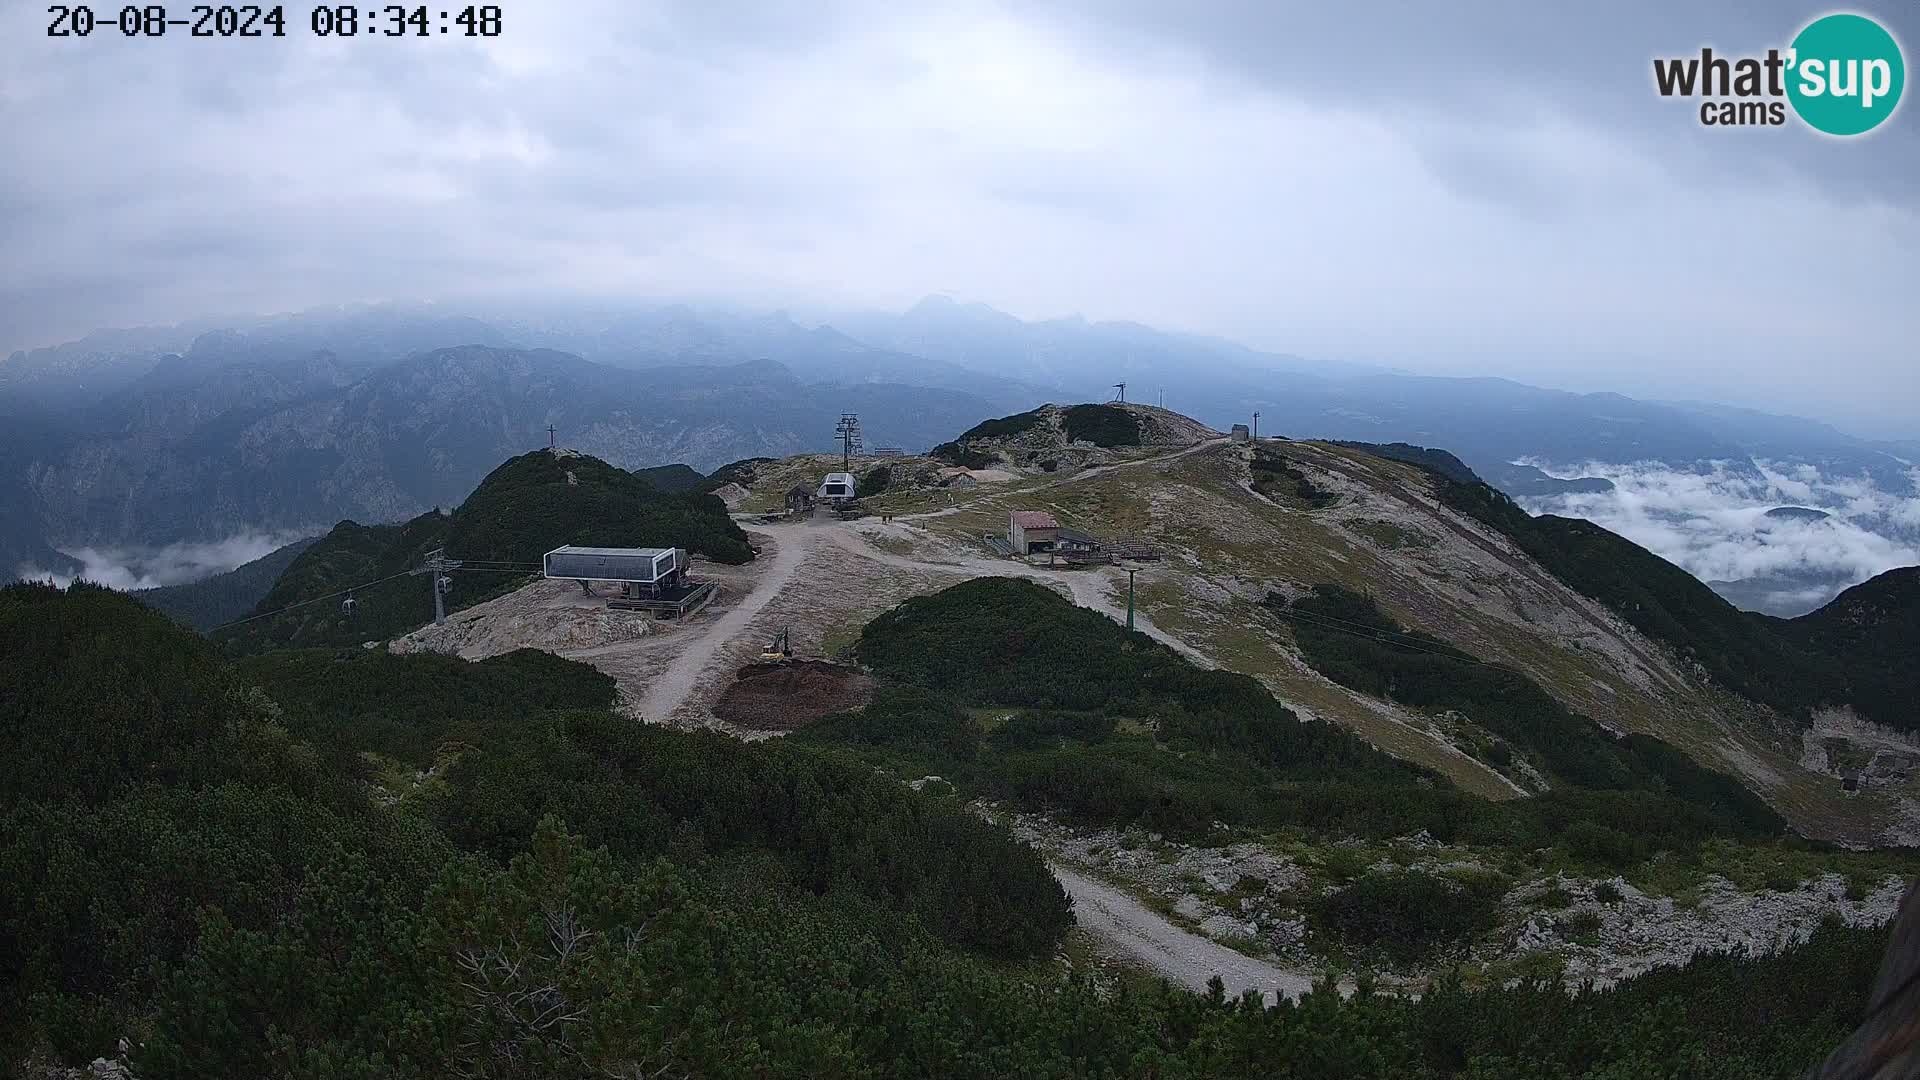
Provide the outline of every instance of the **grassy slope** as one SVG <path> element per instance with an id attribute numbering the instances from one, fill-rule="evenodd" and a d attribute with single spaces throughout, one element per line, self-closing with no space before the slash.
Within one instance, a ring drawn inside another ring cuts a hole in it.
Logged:
<path id="1" fill-rule="evenodd" d="M 1741 775 L 1801 829 L 1815 836 L 1867 843 L 1902 812 L 1894 796 L 1879 793 L 1848 799 L 1834 779 L 1800 769 L 1798 733 L 1766 710 L 1707 685 L 1675 664 L 1662 649 L 1554 578 L 1496 534 L 1438 504 L 1424 470 L 1345 448 L 1318 443 L 1292 443 L 1285 452 L 1320 484 L 1341 492 L 1339 503 L 1322 511 L 1262 498 L 1241 485 L 1249 476 L 1245 448 L 1223 447 L 1062 483 L 1033 478 L 981 495 L 956 513 L 923 520 L 924 527 L 959 538 L 1003 530 L 1007 508 L 1050 508 L 1069 523 L 1103 534 L 1146 537 L 1168 551 L 1167 563 L 1140 576 L 1139 606 L 1157 625 L 1198 647 L 1223 666 L 1256 676 L 1297 709 L 1347 725 L 1382 747 L 1441 772 L 1465 788 L 1495 798 L 1520 794 L 1509 782 L 1429 731 L 1427 719 L 1337 686 L 1300 662 L 1290 626 L 1260 613 L 1258 602 L 1269 587 L 1333 582 L 1371 593 L 1397 621 L 1460 643 L 1528 674 L 1568 707 L 1617 729 L 1658 735 L 1709 766 Z"/>

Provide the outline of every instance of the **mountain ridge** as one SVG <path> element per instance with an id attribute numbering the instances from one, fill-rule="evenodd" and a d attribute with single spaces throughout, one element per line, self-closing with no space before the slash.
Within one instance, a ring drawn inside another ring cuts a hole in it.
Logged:
<path id="1" fill-rule="evenodd" d="M 546 443 L 549 423 L 563 428 L 568 444 L 629 466 L 677 463 L 709 468 L 754 452 L 786 453 L 828 446 L 841 411 L 866 412 L 870 439 L 911 443 L 985 411 L 981 400 L 951 391 L 877 383 L 833 389 L 806 386 L 772 360 L 722 367 L 667 367 L 629 372 L 551 350 L 517 350 L 474 345 L 418 353 L 352 378 L 325 355 L 273 366 L 219 365 L 161 395 L 151 395 L 110 434 L 75 436 L 29 455 L 26 481 L 42 509 L 50 546 L 134 541 L 152 543 L 226 535 L 240 528 L 290 528 L 324 517 L 390 521 L 462 499 L 494 464 L 511 453 Z"/>
<path id="2" fill-rule="evenodd" d="M 1028 322 L 986 306 L 930 297 L 901 315 L 835 315 L 815 324 L 785 313 L 612 304 L 488 322 L 430 305 L 390 305 L 100 334 L 0 363 L 0 411 L 39 435 L 19 438 L 0 479 L 0 567 L 71 573 L 67 550 L 216 540 L 243 529 L 282 529 L 342 518 L 389 522 L 463 497 L 493 460 L 544 443 L 548 423 L 566 428 L 569 442 L 629 467 L 679 461 L 706 470 L 727 461 L 826 448 L 840 411 L 862 413 L 869 444 L 920 449 L 984 416 L 1087 396 L 1048 383 L 1132 380 L 1132 396 L 1157 398 L 1160 385 L 1175 385 L 1181 409 L 1220 430 L 1260 412 L 1266 433 L 1446 447 L 1509 496 L 1570 500 L 1571 512 L 1606 518 L 1613 481 L 1581 472 L 1585 464 L 1659 459 L 1668 469 L 1761 487 L 1812 468 L 1845 489 L 1850 476 L 1875 485 L 1874 498 L 1920 500 L 1917 471 L 1893 444 L 1868 443 L 1816 422 L 1694 402 L 1641 402 L 1620 394 L 1563 394 L 1503 379 L 1451 379 L 1346 369 L 1248 349 L 1223 339 L 1076 317 Z M 1789 615 L 1866 573 L 1822 563 L 1805 572 L 1781 568 L 1778 551 L 1753 559 L 1774 568 L 1754 577 L 1716 567 L 1701 572 L 1742 605 Z M 1920 542 L 1901 513 L 1834 505 L 1834 493 L 1822 505 L 1857 530 L 1846 568 Z M 442 366 L 423 378 L 413 347 L 425 342 L 494 350 L 462 354 L 494 367 L 491 386 Z M 497 361 L 498 354 L 536 355 L 547 376 L 533 381 Z M 65 375 L 71 384 L 59 407 L 34 402 Z M 594 351 L 592 356 L 522 347 L 544 343 Z M 1782 539 L 1749 535 L 1750 547 Z"/>

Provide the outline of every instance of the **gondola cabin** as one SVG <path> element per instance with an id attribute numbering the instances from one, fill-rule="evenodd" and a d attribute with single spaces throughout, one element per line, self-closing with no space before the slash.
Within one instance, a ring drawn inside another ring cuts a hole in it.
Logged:
<path id="1" fill-rule="evenodd" d="M 855 477 L 849 472 L 830 472 L 825 476 L 818 489 L 817 496 L 819 501 L 837 504 L 852 500 L 857 496 Z"/>

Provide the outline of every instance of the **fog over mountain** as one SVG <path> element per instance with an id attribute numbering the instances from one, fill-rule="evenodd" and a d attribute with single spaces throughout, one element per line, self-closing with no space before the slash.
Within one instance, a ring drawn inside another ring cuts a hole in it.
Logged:
<path id="1" fill-rule="evenodd" d="M 74 580 L 84 579 L 122 590 L 151 589 L 201 580 L 254 560 L 322 529 L 275 534 L 244 532 L 224 540 L 170 544 L 156 547 L 76 548 L 66 553 L 80 563 L 78 571 L 64 573 L 28 564 L 19 568 L 19 576 L 32 580 L 49 580 L 63 587 Z"/>
<path id="2" fill-rule="evenodd" d="M 1445 449 L 1535 511 L 1590 518 L 1681 565 L 1743 608 L 1796 615 L 1885 569 L 1920 562 L 1920 476 L 1910 447 L 1861 439 L 1820 422 L 1708 403 L 1643 401 L 1618 394 L 1574 394 L 1507 380 L 1437 378 L 1260 350 L 1226 339 L 1172 332 L 1131 321 L 1024 320 L 981 303 L 936 294 L 899 311 L 840 312 L 833 320 L 744 307 L 579 300 L 464 307 L 408 304 L 345 307 L 99 333 L 0 362 L 0 414 L 10 418 L 0 497 L 16 509 L 0 529 L 0 563 L 28 577 L 88 577 L 131 588 L 172 584 L 231 568 L 343 517 L 384 522 L 460 501 L 496 460 L 545 443 L 551 424 L 564 442 L 631 469 L 680 462 L 705 470 L 742 457 L 830 449 L 839 413 L 860 412 L 871 444 L 922 450 L 986 419 L 1053 402 L 1105 400 L 1123 379 L 1133 400 L 1160 401 L 1223 431 L 1260 413 L 1263 434 L 1409 443 Z"/>
<path id="3" fill-rule="evenodd" d="M 586 0 L 506 11 L 502 34 L 345 43 L 305 31 L 272 41 L 47 37 L 42 9 L 0 8 L 0 124 L 14 168 L 0 170 L 0 420 L 0 565 L 78 573 L 77 552 L 154 550 L 308 527 L 340 513 L 387 519 L 466 493 L 486 458 L 538 446 L 547 424 L 571 425 L 613 461 L 638 466 L 817 447 L 821 418 L 867 403 L 882 442 L 929 440 L 1044 401 L 1100 400 L 1114 383 L 1223 428 L 1260 412 L 1266 432 L 1442 446 L 1505 490 L 1634 529 L 1704 574 L 1789 573 L 1762 592 L 1813 594 L 1911 550 L 1900 525 L 1906 462 L 1920 460 L 1910 254 L 1920 247 L 1920 137 L 1910 109 L 1864 139 L 1823 139 L 1802 126 L 1711 130 L 1651 86 L 1651 57 L 1782 46 L 1810 15 L 1794 3 L 1471 9 L 1392 1 L 1300 11 L 1232 1 L 1188 9 L 1134 2 L 741 5 Z M 1760 461 L 1892 502 L 1801 527 L 1724 521 L 1791 489 L 1767 480 Z M 546 352 L 529 402 L 497 365 L 486 383 L 431 387 L 384 366 L 464 345 Z M 675 401 L 674 410 L 603 408 L 611 388 Z M 400 416 L 402 393 L 418 429 L 392 440 L 356 418 Z M 1875 12 L 1904 41 L 1920 40 L 1909 5 Z M 766 359 L 794 382 L 732 376 L 716 370 Z M 1714 460 L 1732 463 L 1719 485 L 1694 482 Z M 387 459 L 425 449 L 424 470 Z"/>
<path id="4" fill-rule="evenodd" d="M 1697 472 L 1649 462 L 1621 465 L 1592 462 L 1570 469 L 1542 464 L 1550 475 L 1603 477 L 1614 485 L 1611 491 L 1522 498 L 1528 510 L 1590 519 L 1689 570 L 1739 606 L 1783 616 L 1797 615 L 1821 606 L 1845 588 L 1892 568 L 1920 563 L 1920 467 L 1909 467 L 1906 485 L 1887 491 L 1871 475 L 1824 475 L 1817 465 L 1758 461 L 1758 471 L 1718 463 Z M 1824 510 L 1825 518 L 1775 512 L 1785 504 Z"/>
<path id="5" fill-rule="evenodd" d="M 1813 415 L 1877 437 L 1914 439 L 1920 392 L 1910 366 L 1917 325 L 1910 284 L 1920 143 L 1910 116 L 1847 143 L 1786 129 L 1704 129 L 1687 106 L 1653 93 L 1650 57 L 1783 46 L 1811 10 L 1789 2 L 1473 8 L 1394 1 L 1309 10 L 1254 3 L 881 4 L 858 0 L 806 5 L 585 1 L 511 8 L 500 37 L 340 42 L 301 32 L 276 41 L 47 39 L 43 7 L 0 8 L 0 119 L 13 168 L 0 170 L 0 353 L 80 336 L 97 327 L 169 323 L 191 312 L 259 312 L 365 299 L 651 298 L 819 313 L 901 309 L 940 291 L 1039 321 L 1081 314 L 1235 338 L 1259 349 L 1445 375 L 1497 375 L 1544 387 L 1717 401 Z M 1908 43 L 1920 39 L 1912 5 L 1882 4 L 1875 13 Z"/>

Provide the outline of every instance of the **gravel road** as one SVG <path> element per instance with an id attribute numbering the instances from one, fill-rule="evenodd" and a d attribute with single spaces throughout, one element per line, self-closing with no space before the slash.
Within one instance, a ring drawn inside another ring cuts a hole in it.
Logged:
<path id="1" fill-rule="evenodd" d="M 1230 999 L 1250 990 L 1259 991 L 1270 1005 L 1280 996 L 1297 999 L 1312 987 L 1310 976 L 1244 955 L 1176 925 L 1120 891 L 1058 864 L 1052 865 L 1053 874 L 1073 899 L 1073 910 L 1080 925 L 1129 958 L 1182 987 L 1204 993 L 1212 976 L 1220 977 Z"/>
<path id="2" fill-rule="evenodd" d="M 949 574 L 966 579 L 982 577 L 1019 577 L 1042 582 L 1056 582 L 1068 586 L 1077 605 L 1099 612 L 1118 622 L 1125 623 L 1124 603 L 1115 601 L 1108 587 L 1121 588 L 1114 572 L 1091 569 L 1072 571 L 1051 570 L 1010 559 L 953 554 L 939 561 L 923 561 L 883 551 L 872 544 L 870 533 L 886 534 L 889 530 L 902 534 L 918 529 L 897 519 L 893 523 L 882 525 L 858 521 L 853 528 L 837 528 L 828 533 L 828 540 L 875 562 L 921 573 Z M 1211 668 L 1217 666 L 1211 659 L 1182 640 L 1157 628 L 1145 614 L 1136 609 L 1135 628 L 1178 652 L 1200 667 Z"/>
<path id="3" fill-rule="evenodd" d="M 644 720 L 665 724 L 688 698 L 702 673 L 717 651 L 737 637 L 790 580 L 810 551 L 816 530 L 811 527 L 778 530 L 743 524 L 742 529 L 774 539 L 775 551 L 766 575 L 753 585 L 751 592 L 707 627 L 698 640 L 689 644 L 658 677 L 649 683 L 636 711 Z"/>

